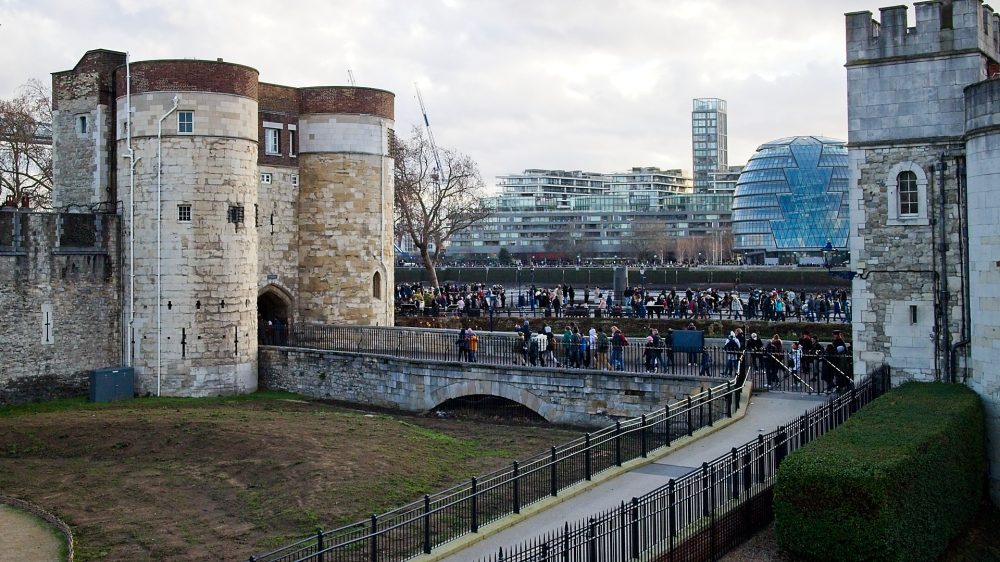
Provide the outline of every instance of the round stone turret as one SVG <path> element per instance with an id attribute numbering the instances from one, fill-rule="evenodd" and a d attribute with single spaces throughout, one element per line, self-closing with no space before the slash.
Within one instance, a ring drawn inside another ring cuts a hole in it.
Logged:
<path id="1" fill-rule="evenodd" d="M 300 183 L 298 216 L 299 226 L 299 321 L 310 323 L 337 323 L 369 325 L 392 325 L 394 319 L 391 295 L 393 284 L 393 160 L 390 149 L 393 137 L 394 94 L 382 90 L 352 87 L 320 87 L 299 89 Z"/>
<path id="2" fill-rule="evenodd" d="M 257 201 L 258 72 L 249 67 L 221 62 L 186 60 L 167 60 L 132 63 L 132 146 L 135 151 L 135 318 L 132 328 L 134 364 L 140 393 L 193 396 L 240 393 L 256 390 L 257 324 L 257 235 L 254 212 Z M 124 206 L 126 276 L 130 265 L 128 233 L 130 201 L 126 96 L 117 97 L 117 182 Z M 159 245 L 157 241 L 157 164 L 162 170 L 159 193 L 162 216 Z M 116 70 L 117 92 L 125 93 L 125 67 Z M 125 277 L 125 321 L 129 322 L 129 277 Z M 162 146 L 158 141 L 158 126 L 162 117 Z"/>

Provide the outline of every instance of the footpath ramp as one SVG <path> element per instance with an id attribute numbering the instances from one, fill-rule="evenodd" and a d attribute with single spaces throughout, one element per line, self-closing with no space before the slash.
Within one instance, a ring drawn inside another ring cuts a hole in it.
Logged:
<path id="1" fill-rule="evenodd" d="M 665 484 L 672 478 L 677 478 L 700 468 L 703 462 L 709 461 L 754 438 L 798 417 L 807 410 L 824 401 L 826 397 L 812 395 L 772 393 L 752 396 L 746 416 L 734 423 L 645 465 L 625 473 L 529 517 L 503 530 L 439 560 L 446 562 L 474 562 L 495 555 L 501 547 L 506 551 L 511 546 L 556 529 L 562 529 L 567 521 L 573 522 L 598 512 L 619 506 L 621 502 L 647 493 Z"/>

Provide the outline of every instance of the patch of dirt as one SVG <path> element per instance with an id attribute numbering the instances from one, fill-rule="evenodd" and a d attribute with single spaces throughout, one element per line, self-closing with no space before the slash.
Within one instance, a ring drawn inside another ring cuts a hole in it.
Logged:
<path id="1" fill-rule="evenodd" d="M 57 531 L 35 517 L 6 505 L 0 505 L 0 562 L 49 562 L 60 560 L 63 544 Z"/>
<path id="2" fill-rule="evenodd" d="M 0 418 L 0 488 L 7 494 L 27 499 L 55 513 L 74 529 L 77 560 L 190 560 L 243 559 L 316 530 L 359 520 L 524 458 L 579 436 L 578 432 L 550 428 L 499 426 L 465 421 L 358 412 L 324 404 L 295 400 L 262 399 L 161 404 L 151 400 L 139 400 L 99 410 L 87 408 Z"/>

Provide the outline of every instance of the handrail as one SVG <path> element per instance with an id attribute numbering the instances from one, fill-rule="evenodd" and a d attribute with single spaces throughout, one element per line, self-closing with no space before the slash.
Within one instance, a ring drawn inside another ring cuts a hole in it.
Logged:
<path id="1" fill-rule="evenodd" d="M 682 419 L 687 427 L 686 435 L 708 426 L 737 410 L 746 375 L 742 353 L 735 378 L 674 403 L 645 416 L 627 419 L 534 456 L 527 460 L 451 487 L 371 518 L 314 534 L 275 550 L 249 558 L 254 562 L 319 561 L 322 555 L 358 546 L 362 542 L 374 547 L 379 562 L 402 561 L 469 533 L 471 529 L 442 528 L 443 535 L 427 544 L 422 544 L 419 552 L 413 548 L 413 536 L 418 533 L 425 538 L 431 536 L 426 529 L 410 529 L 427 525 L 436 516 L 458 510 L 457 520 L 465 515 L 466 502 L 472 502 L 518 482 L 532 483 L 532 477 L 548 472 L 556 477 L 549 490 L 535 482 L 534 499 L 525 497 L 525 503 L 512 507 L 499 517 L 515 513 L 521 507 L 540 501 L 553 490 L 557 492 L 583 481 L 582 477 L 559 483 L 558 474 L 560 469 L 580 457 L 595 451 L 614 449 L 620 462 L 627 462 L 671 444 L 671 423 Z M 644 433 L 654 430 L 658 425 L 663 427 L 666 439 L 636 453 L 625 453 L 626 446 L 642 445 Z M 388 544 L 396 531 L 410 531 L 409 545 L 395 550 Z M 592 467 L 586 479 L 618 465 L 617 460 L 602 467 Z M 700 410 L 699 426 L 694 429 L 692 413 Z M 478 487 L 478 482 L 492 482 L 485 487 Z M 708 409 L 708 420 L 703 419 L 706 405 Z M 309 551 L 302 558 L 295 555 Z M 381 521 L 387 522 L 384 526 L 376 524 Z"/>

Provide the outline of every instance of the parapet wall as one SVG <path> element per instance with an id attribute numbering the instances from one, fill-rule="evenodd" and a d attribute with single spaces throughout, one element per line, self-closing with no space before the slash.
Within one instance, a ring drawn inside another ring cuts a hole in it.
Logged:
<path id="1" fill-rule="evenodd" d="M 118 266 L 118 216 L 102 214 L 65 214 L 0 211 L 0 358 L 0 405 L 19 403 L 85 394 L 88 388 L 88 374 L 93 369 L 120 365 L 120 270 Z"/>
<path id="2" fill-rule="evenodd" d="M 916 22 L 914 27 L 907 27 L 908 6 L 903 5 L 880 8 L 880 21 L 873 20 L 871 11 L 846 13 L 847 65 L 869 62 L 874 60 L 937 54 L 960 51 L 982 51 L 995 60 L 1000 52 L 1000 19 L 990 6 L 983 4 L 982 0 L 954 0 L 949 3 L 938 1 L 919 2 L 915 4 Z"/>
<path id="3" fill-rule="evenodd" d="M 378 355 L 293 348 L 261 346 L 259 350 L 259 379 L 261 388 L 285 390 L 305 395 L 415 412 L 429 411 L 449 399 L 473 395 L 489 395 L 507 398 L 530 408 L 552 423 L 597 427 L 607 426 L 610 418 L 637 417 L 718 384 L 720 379 L 701 377 L 676 377 L 568 369 L 490 365 L 421 360 L 411 360 Z"/>

